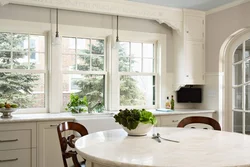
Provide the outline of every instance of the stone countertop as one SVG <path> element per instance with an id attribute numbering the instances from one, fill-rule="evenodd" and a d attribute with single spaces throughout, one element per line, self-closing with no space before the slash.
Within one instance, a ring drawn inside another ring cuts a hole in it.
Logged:
<path id="1" fill-rule="evenodd" d="M 4 123 L 21 122 L 29 122 L 44 121 L 48 121 L 67 120 L 84 120 L 89 119 L 87 120 L 96 119 L 105 119 L 110 117 L 119 112 L 108 112 L 110 113 L 90 114 L 81 114 L 61 113 L 57 113 L 55 114 L 51 113 L 35 114 L 37 113 L 27 114 L 11 114 L 14 116 L 11 118 L 6 119 L 0 118 L 0 123 Z M 177 109 L 173 111 L 163 112 L 165 111 L 147 110 L 150 111 L 156 116 L 170 115 L 189 114 L 209 113 L 216 112 L 215 110 L 209 110 L 191 109 Z"/>
<path id="2" fill-rule="evenodd" d="M 156 116 L 171 115 L 189 114 L 193 114 L 208 113 L 212 113 L 216 112 L 215 110 L 211 110 L 195 109 L 175 109 L 177 110 L 172 111 L 174 110 L 165 111 L 149 110 L 150 111 Z"/>
<path id="3" fill-rule="evenodd" d="M 0 123 L 7 123 L 24 122 L 29 122 L 46 121 L 69 120 L 75 120 L 75 116 L 74 116 L 70 113 L 59 113 L 55 114 L 51 113 L 47 113 L 39 114 L 34 113 L 32 114 L 12 114 L 13 117 L 11 118 L 0 118 Z"/>

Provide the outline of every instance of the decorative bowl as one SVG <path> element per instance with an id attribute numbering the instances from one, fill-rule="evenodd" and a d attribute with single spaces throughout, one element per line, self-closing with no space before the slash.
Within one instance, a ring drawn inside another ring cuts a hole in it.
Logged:
<path id="1" fill-rule="evenodd" d="M 0 112 L 4 114 L 0 117 L 3 118 L 12 118 L 12 117 L 11 113 L 17 110 L 16 108 L 0 108 Z"/>
<path id="2" fill-rule="evenodd" d="M 127 128 L 123 126 L 122 126 L 124 130 L 128 133 L 129 136 L 143 136 L 147 134 L 153 127 L 155 125 L 151 124 L 145 124 L 140 122 L 136 128 L 131 130 L 130 130 Z"/>

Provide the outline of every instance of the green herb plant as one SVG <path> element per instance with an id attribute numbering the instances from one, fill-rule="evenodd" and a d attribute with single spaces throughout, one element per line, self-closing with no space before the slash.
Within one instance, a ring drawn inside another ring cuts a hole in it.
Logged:
<path id="1" fill-rule="evenodd" d="M 139 110 L 141 109 L 132 109 L 130 110 L 127 109 L 123 110 L 118 110 L 120 111 L 118 114 L 114 115 L 115 121 L 116 122 L 117 122 L 130 130 L 135 129 L 137 129 L 136 128 L 140 122 L 146 124 L 150 124 L 154 125 L 158 122 L 157 121 L 155 117 L 151 112 L 144 110 L 146 109 Z"/>
<path id="2" fill-rule="evenodd" d="M 88 110 L 88 101 L 86 96 L 82 97 L 84 98 L 79 98 L 79 96 L 74 94 L 71 94 L 70 96 L 70 100 L 68 104 L 67 103 L 66 111 L 69 111 L 73 113 L 78 113 L 87 112 Z"/>

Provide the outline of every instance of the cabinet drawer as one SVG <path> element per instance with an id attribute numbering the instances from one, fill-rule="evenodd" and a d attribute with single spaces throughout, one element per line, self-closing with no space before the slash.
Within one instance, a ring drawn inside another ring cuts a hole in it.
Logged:
<path id="1" fill-rule="evenodd" d="M 32 167 L 32 153 L 31 149 L 22 149 L 18 150 L 12 150 L 0 151 L 0 166 L 3 167 Z"/>
<path id="2" fill-rule="evenodd" d="M 21 130 L 5 131 L 0 131 L 0 150 L 16 149 L 27 148 L 31 148 L 32 146 L 31 138 L 32 138 L 31 134 L 31 130 L 27 130 L 29 129 L 25 130 Z"/>
<path id="3" fill-rule="evenodd" d="M 161 126 L 164 126 L 177 127 L 178 123 L 183 119 L 187 117 L 194 116 L 199 116 L 212 117 L 212 113 L 203 113 L 201 114 L 194 114 L 196 115 L 190 114 L 185 114 L 175 115 L 161 116 Z"/>

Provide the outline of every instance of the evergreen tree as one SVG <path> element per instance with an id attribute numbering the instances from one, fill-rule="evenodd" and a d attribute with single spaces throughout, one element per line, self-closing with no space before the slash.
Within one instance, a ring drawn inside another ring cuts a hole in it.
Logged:
<path id="1" fill-rule="evenodd" d="M 35 86 L 37 86 L 33 83 L 39 79 L 38 75 L 23 73 L 0 72 L 0 103 L 9 102 L 18 104 L 20 108 L 31 107 L 34 102 L 34 98 L 32 98 L 32 91 Z M 27 39 L 27 35 L 21 34 L 0 33 L 0 69 L 27 69 L 29 64 L 22 64 L 17 60 L 25 56 L 27 50 L 23 50 L 19 47 L 23 45 L 23 40 Z M 34 68 L 34 64 L 30 64 L 30 68 Z M 11 50 L 15 50 L 11 57 Z"/>
<path id="2" fill-rule="evenodd" d="M 86 96 L 88 100 L 88 111 L 90 112 L 95 111 L 99 111 L 104 108 L 104 83 L 105 81 L 103 76 L 91 75 L 85 75 L 82 79 L 75 82 L 75 84 L 79 87 L 80 91 L 76 94 L 81 98 Z M 121 93 L 120 100 L 120 105 L 140 105 L 144 104 L 144 98 L 142 93 L 136 84 L 136 80 L 129 76 L 121 76 L 120 95 Z M 135 62 L 130 62 L 128 58 L 125 58 L 126 54 L 122 45 L 118 50 L 118 52 L 120 59 L 119 71 L 129 71 L 130 66 Z M 77 64 L 77 69 L 79 70 L 88 71 L 90 67 L 89 66 L 90 61 L 89 50 L 85 50 L 81 53 L 80 57 L 85 64 Z M 104 56 L 92 56 L 92 71 L 102 71 L 104 68 Z M 92 54 L 102 55 L 104 51 L 104 40 L 95 40 L 98 41 L 94 44 L 92 44 Z"/>

